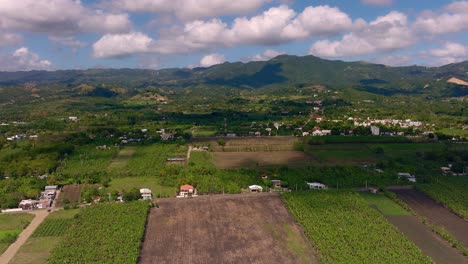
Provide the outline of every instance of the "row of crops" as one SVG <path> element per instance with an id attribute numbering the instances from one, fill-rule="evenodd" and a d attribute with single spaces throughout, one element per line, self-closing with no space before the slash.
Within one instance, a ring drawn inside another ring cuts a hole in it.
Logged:
<path id="1" fill-rule="evenodd" d="M 417 188 L 435 200 L 440 202 L 453 211 L 464 218 L 468 219 L 468 177 L 460 177 L 462 176 L 454 177 L 449 176 L 447 177 L 441 177 L 434 179 L 432 183 L 422 184 L 418 185 Z"/>
<path id="2" fill-rule="evenodd" d="M 149 210 L 149 204 L 144 202 L 133 202 L 129 203 L 115 203 L 99 204 L 84 208 L 76 218 L 73 224 L 66 233 L 61 244 L 52 252 L 49 263 L 136 263 L 139 255 L 140 246 L 144 233 L 147 215 Z"/>
<path id="3" fill-rule="evenodd" d="M 282 196 L 289 210 L 297 221 L 303 226 L 306 234 L 322 254 L 322 263 L 431 263 L 430 259 L 422 254 L 420 250 L 393 226 L 385 220 L 383 216 L 369 206 L 359 195 L 352 191 L 330 191 L 324 192 L 319 191 L 315 192 L 306 192 L 286 193 Z"/>

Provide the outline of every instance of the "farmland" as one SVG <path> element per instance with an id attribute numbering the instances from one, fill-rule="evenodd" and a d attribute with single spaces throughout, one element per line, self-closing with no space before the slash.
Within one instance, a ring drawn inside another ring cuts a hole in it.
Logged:
<path id="1" fill-rule="evenodd" d="M 214 160 L 217 167 L 221 169 L 246 168 L 259 168 L 266 167 L 287 165 L 291 167 L 304 167 L 313 160 L 302 152 L 296 151 L 277 151 L 273 152 L 214 152 Z"/>
<path id="2" fill-rule="evenodd" d="M 317 192 L 293 193 L 286 193 L 283 197 L 288 208 L 297 221 L 304 227 L 305 232 L 311 241 L 315 244 L 322 255 L 322 263 L 358 263 L 369 262 L 390 263 L 429 263 L 430 259 L 424 256 L 418 248 L 398 231 L 395 227 L 388 223 L 377 211 L 373 209 L 357 194 L 351 191 L 329 191 L 325 192 L 315 191 Z"/>
<path id="3" fill-rule="evenodd" d="M 58 207 L 64 206 L 65 204 L 69 204 L 80 203 L 81 201 L 81 193 L 83 189 L 92 187 L 96 188 L 100 186 L 97 184 L 72 184 L 70 185 L 65 185 L 61 191 L 57 199 L 56 203 Z"/>
<path id="4" fill-rule="evenodd" d="M 468 219 L 468 177 L 442 177 L 444 178 L 434 179 L 432 183 L 420 184 L 417 186 L 419 190 L 425 193 L 430 197 L 439 202 L 463 218 Z"/>
<path id="5" fill-rule="evenodd" d="M 6 250 L 10 244 L 14 242 L 23 229 L 27 227 L 34 217 L 34 214 L 24 213 L 17 214 L 0 214 L 0 254 Z"/>
<path id="6" fill-rule="evenodd" d="M 41 225 L 36 230 L 33 234 L 19 250 L 11 262 L 11 264 L 41 264 L 46 263 L 53 249 L 59 245 L 64 235 L 73 223 L 74 216 L 79 213 L 79 209 L 74 209 L 70 210 L 62 210 L 50 213 Z"/>
<path id="7" fill-rule="evenodd" d="M 426 195 L 416 190 L 400 190 L 394 191 L 398 196 L 398 197 L 410 206 L 415 211 L 420 215 L 427 218 L 430 223 L 441 226 L 457 239 L 460 242 L 467 248 L 468 242 L 468 222 L 453 213 L 449 210 Z"/>
<path id="8" fill-rule="evenodd" d="M 318 263 L 317 255 L 285 208 L 278 196 L 274 194 L 261 194 L 257 195 L 239 195 L 198 197 L 197 199 L 162 199 L 157 201 L 161 207 L 152 209 L 149 218 L 141 255 L 141 264 L 156 263 L 160 264 L 185 262 L 190 263 Z"/>
<path id="9" fill-rule="evenodd" d="M 100 204 L 84 208 L 78 216 L 74 225 L 73 224 L 65 235 L 61 244 L 53 250 L 49 263 L 102 263 L 102 259 L 112 263 L 135 263 L 138 258 L 140 245 L 144 232 L 147 215 L 149 208 L 148 203 L 142 202 L 132 202 L 134 203 Z"/>

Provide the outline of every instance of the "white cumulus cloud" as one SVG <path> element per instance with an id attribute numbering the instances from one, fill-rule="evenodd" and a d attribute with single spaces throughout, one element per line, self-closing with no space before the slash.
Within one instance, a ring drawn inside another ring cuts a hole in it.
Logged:
<path id="1" fill-rule="evenodd" d="M 112 14 L 90 9 L 82 5 L 80 1 L 66 0 L 2 0 L 0 3 L 0 29 L 12 31 L 15 30 L 42 33 L 46 33 L 56 36 L 69 36 L 77 34 L 90 32 L 103 33 L 119 33 L 129 31 L 132 25 L 127 14 Z"/>
<path id="2" fill-rule="evenodd" d="M 434 12 L 430 11 L 424 12 L 418 16 L 414 24 L 414 28 L 418 31 L 424 33 L 429 33 L 435 35 L 447 33 L 458 32 L 468 30 L 468 1 L 458 1 L 460 2 L 455 2 L 445 7 L 443 12 Z"/>
<path id="3" fill-rule="evenodd" d="M 416 40 L 411 30 L 408 26 L 406 15 L 396 11 L 392 11 L 386 15 L 377 18 L 369 23 L 362 20 L 356 21 L 354 30 L 351 33 L 345 34 L 340 41 L 321 40 L 316 42 L 310 47 L 310 54 L 325 57 L 339 57 L 365 55 L 382 52 L 387 52 L 408 47 L 414 44 Z"/>
<path id="4" fill-rule="evenodd" d="M 0 56 L 0 71 L 18 71 L 41 70 L 52 70 L 52 63 L 47 60 L 41 60 L 38 54 L 33 52 L 29 51 L 29 49 L 25 47 L 21 47 L 15 51 L 11 54 Z"/>
<path id="5" fill-rule="evenodd" d="M 287 54 L 284 52 L 271 49 L 268 49 L 263 52 L 263 53 L 252 56 L 247 58 L 246 61 L 266 61 L 271 59 L 280 55 Z"/>
<path id="6" fill-rule="evenodd" d="M 196 0 L 115 0 L 111 1 L 108 1 L 101 5 L 131 12 L 148 12 L 162 14 L 174 14 L 180 19 L 186 21 L 228 15 L 239 15 L 253 12 L 266 3 L 272 2 L 269 0 L 202 0 L 204 1 Z"/>
<path id="7" fill-rule="evenodd" d="M 432 49 L 427 51 L 423 51 L 422 54 L 425 57 L 430 57 L 435 58 L 429 64 L 436 66 L 444 65 L 452 63 L 462 62 L 468 58 L 468 46 L 458 43 L 450 42 L 446 42 L 440 48 L 436 49 Z"/>
<path id="8" fill-rule="evenodd" d="M 344 13 L 337 8 L 327 6 L 307 7 L 299 14 L 285 5 L 269 8 L 269 9 L 253 17 L 241 17 L 234 19 L 230 26 L 218 18 L 206 20 L 197 20 L 185 23 L 183 27 L 175 27 L 161 33 L 159 39 L 152 39 L 145 35 L 145 41 L 148 45 L 133 47 L 129 45 L 116 43 L 111 45 L 111 42 L 119 42 L 122 38 L 123 34 L 107 34 L 93 45 L 95 57 L 113 57 L 135 53 L 151 52 L 162 54 L 179 54 L 210 49 L 246 45 L 274 45 L 319 36 L 335 35 L 352 28 L 352 20 Z M 126 35 L 124 42 L 130 44 L 132 38 L 139 44 L 142 36 L 131 33 Z M 108 46 L 118 46 L 113 50 L 106 50 Z M 105 41 L 106 45 L 102 45 Z"/>
<path id="9" fill-rule="evenodd" d="M 144 34 L 140 32 L 132 32 L 127 34 L 112 34 L 104 35 L 103 37 L 93 44 L 93 57 L 97 58 L 101 58 L 122 57 L 137 53 L 141 53 L 150 52 L 152 48 L 153 42 L 151 38 Z"/>
<path id="10" fill-rule="evenodd" d="M 209 67 L 215 65 L 220 64 L 226 61 L 224 55 L 215 53 L 206 55 L 200 60 L 199 65 L 203 67 Z"/>

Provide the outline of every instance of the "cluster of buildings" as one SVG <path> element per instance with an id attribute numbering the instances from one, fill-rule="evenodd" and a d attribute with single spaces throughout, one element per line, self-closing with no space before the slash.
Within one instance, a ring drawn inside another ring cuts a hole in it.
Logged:
<path id="1" fill-rule="evenodd" d="M 19 134 L 9 137 L 6 138 L 7 141 L 17 141 L 22 140 L 27 138 L 32 139 L 37 139 L 38 137 L 38 135 L 32 135 L 28 136 L 25 134 Z"/>
<path id="2" fill-rule="evenodd" d="M 361 126 L 368 127 L 373 125 L 378 124 L 386 126 L 398 126 L 401 128 L 420 127 L 424 125 L 421 121 L 414 121 L 410 119 L 403 120 L 395 119 L 373 119 L 367 118 L 367 120 L 360 122 L 359 120 L 352 118 L 348 119 L 354 121 L 354 126 Z"/>
<path id="3" fill-rule="evenodd" d="M 51 185 L 49 186 L 45 186 L 44 191 L 42 191 L 40 195 L 38 200 L 28 199 L 22 200 L 17 207 L 23 210 L 44 209 L 49 208 L 51 207 L 56 196 L 58 190 L 58 186 L 56 185 Z"/>

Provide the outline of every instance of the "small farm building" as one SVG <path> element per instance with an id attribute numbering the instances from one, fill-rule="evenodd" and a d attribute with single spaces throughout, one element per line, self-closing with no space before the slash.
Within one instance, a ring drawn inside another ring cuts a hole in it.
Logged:
<path id="1" fill-rule="evenodd" d="M 28 200 L 23 200 L 20 202 L 18 207 L 22 209 L 23 210 L 31 210 L 35 208 L 36 206 L 37 201 L 36 200 L 26 199 Z"/>
<path id="2" fill-rule="evenodd" d="M 142 188 L 141 190 L 140 188 L 140 193 L 142 197 L 143 200 L 151 200 L 152 198 L 152 191 L 150 189 L 146 188 Z"/>
<path id="3" fill-rule="evenodd" d="M 180 187 L 179 195 L 177 197 L 181 198 L 184 197 L 196 197 L 197 195 L 197 193 L 196 188 L 195 188 L 191 185 L 185 184 Z"/>
<path id="4" fill-rule="evenodd" d="M 402 178 L 402 177 L 407 179 L 407 180 L 411 182 L 416 183 L 416 178 L 415 176 L 410 174 L 411 173 L 400 173 L 402 172 L 398 173 L 398 177 L 401 178 Z"/>
<path id="5" fill-rule="evenodd" d="M 258 185 L 250 185 L 249 188 L 250 192 L 261 192 L 263 191 L 263 187 L 262 187 Z"/>
<path id="6" fill-rule="evenodd" d="M 272 188 L 276 188 L 275 189 L 281 188 L 281 180 L 271 180 L 272 184 Z"/>
<path id="7" fill-rule="evenodd" d="M 319 189 L 317 190 L 323 189 L 327 189 L 327 186 L 321 183 L 315 182 L 307 182 L 307 186 L 308 185 L 310 189 Z"/>

